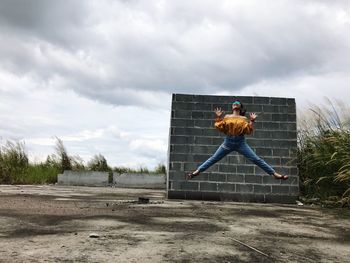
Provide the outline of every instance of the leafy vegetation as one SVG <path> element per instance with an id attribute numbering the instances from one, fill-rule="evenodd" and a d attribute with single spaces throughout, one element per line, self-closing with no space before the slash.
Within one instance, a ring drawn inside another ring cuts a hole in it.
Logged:
<path id="1" fill-rule="evenodd" d="M 331 200 L 342 206 L 350 206 L 350 126 L 349 111 L 343 104 L 339 103 L 335 106 L 332 102 L 328 100 L 327 104 L 320 107 L 314 106 L 311 110 L 311 114 L 303 119 L 300 123 L 298 134 L 298 143 L 297 162 L 301 185 L 300 185 L 302 193 L 309 198 L 317 198 L 321 200 Z"/>
<path id="2" fill-rule="evenodd" d="M 112 172 L 125 173 L 165 173 L 165 166 L 160 164 L 156 167 L 154 171 L 150 171 L 146 168 L 142 167 L 135 169 L 120 167 L 115 167 L 113 168 L 109 166 L 104 156 L 100 154 L 96 155 L 85 165 L 83 160 L 78 156 L 73 156 L 69 155 L 61 139 L 56 138 L 55 153 L 48 156 L 45 162 L 37 163 L 30 163 L 25 148 L 25 144 L 21 142 L 16 142 L 7 141 L 5 145 L 0 146 L 0 183 L 5 184 L 38 184 L 53 183 L 57 182 L 57 175 L 65 170 L 72 170 L 79 171 L 84 170 L 109 172 L 110 182 L 112 178 Z"/>

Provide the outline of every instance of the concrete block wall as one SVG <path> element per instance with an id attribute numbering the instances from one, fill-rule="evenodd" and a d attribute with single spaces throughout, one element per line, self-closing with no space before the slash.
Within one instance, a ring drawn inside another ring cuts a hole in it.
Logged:
<path id="1" fill-rule="evenodd" d="M 86 186 L 107 186 L 108 184 L 108 180 L 109 176 L 108 172 L 88 171 L 77 171 L 65 170 L 63 174 L 59 174 L 58 177 L 58 184 L 61 185 L 67 185 Z"/>
<path id="2" fill-rule="evenodd" d="M 113 173 L 113 182 L 116 187 L 127 188 L 134 188 L 155 189 L 165 189 L 166 187 L 166 176 L 163 174 L 121 174 Z"/>
<path id="3" fill-rule="evenodd" d="M 299 194 L 299 182 L 296 165 L 293 160 L 297 146 L 296 106 L 293 98 L 258 97 L 246 96 L 215 96 L 180 94 L 172 94 L 172 100 L 168 155 L 167 194 L 169 199 L 185 199 L 260 202 L 294 203 Z M 214 128 L 215 115 L 213 111 L 214 107 L 221 107 L 227 113 L 232 113 L 231 106 L 234 98 L 239 98 L 246 108 L 248 118 L 250 112 L 256 112 L 258 117 L 255 123 L 255 129 L 252 135 L 246 135 L 247 142 L 257 154 L 273 167 L 277 172 L 288 175 L 290 179 L 283 181 L 274 179 L 273 176 L 267 174 L 243 156 L 233 152 L 224 158 L 197 177 L 189 181 L 185 181 L 185 173 L 194 170 L 214 153 L 223 141 L 225 135 Z"/>

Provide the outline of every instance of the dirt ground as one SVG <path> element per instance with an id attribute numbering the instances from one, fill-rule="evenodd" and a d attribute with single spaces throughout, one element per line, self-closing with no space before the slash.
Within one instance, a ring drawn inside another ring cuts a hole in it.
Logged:
<path id="1" fill-rule="evenodd" d="M 350 209 L 329 209 L 307 206 L 249 203 L 166 200 L 164 190 L 125 189 L 94 187 L 30 186 L 7 186 L 1 185 L 0 193 L 0 262 L 223 262 L 350 262 Z M 150 198 L 150 203 L 140 205 L 137 201 L 139 197 Z M 89 237 L 95 233 L 97 237 Z"/>

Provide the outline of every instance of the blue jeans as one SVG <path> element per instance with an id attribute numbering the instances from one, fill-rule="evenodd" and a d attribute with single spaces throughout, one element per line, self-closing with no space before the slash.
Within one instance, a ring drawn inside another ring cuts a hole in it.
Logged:
<path id="1" fill-rule="evenodd" d="M 226 136 L 224 141 L 213 155 L 207 160 L 197 168 L 201 173 L 217 162 L 232 151 L 236 151 L 243 155 L 266 172 L 267 174 L 272 175 L 275 173 L 275 170 L 262 159 L 258 156 L 256 154 L 250 147 L 246 142 L 244 135 L 240 135 L 236 136 Z"/>

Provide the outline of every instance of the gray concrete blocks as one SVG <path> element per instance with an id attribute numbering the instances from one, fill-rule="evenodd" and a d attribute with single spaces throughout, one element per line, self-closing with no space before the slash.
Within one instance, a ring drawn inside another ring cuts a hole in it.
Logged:
<path id="1" fill-rule="evenodd" d="M 128 174 L 126 173 L 122 174 L 114 173 L 113 176 L 113 183 L 115 187 L 126 188 L 135 188 L 156 189 L 165 189 L 166 187 L 166 176 L 162 174 Z"/>
<path id="2" fill-rule="evenodd" d="M 58 182 L 56 182 L 60 185 L 68 185 L 87 186 L 107 186 L 108 184 L 108 172 L 86 171 L 75 171 L 65 170 L 63 174 L 59 174 L 58 177 Z"/>
<path id="3" fill-rule="evenodd" d="M 184 94 L 173 94 L 172 98 L 171 117 L 169 136 L 167 187 L 168 198 L 211 200 L 220 200 L 291 203 L 297 199 L 299 192 L 297 169 L 293 161 L 297 145 L 296 140 L 297 136 L 296 129 L 296 107 L 294 98 L 255 97 L 245 96 L 215 96 Z M 190 181 L 185 181 L 185 173 L 195 170 L 198 166 L 212 155 L 223 141 L 225 135 L 216 130 L 214 126 L 215 115 L 212 110 L 216 107 L 221 107 L 227 113 L 231 113 L 231 105 L 234 98 L 240 99 L 246 108 L 248 117 L 250 112 L 257 112 L 258 116 L 253 134 L 246 136 L 248 143 L 259 156 L 281 173 L 289 175 L 290 179 L 286 181 L 276 180 L 244 157 L 236 153 L 232 153 L 225 157 L 199 176 Z"/>

